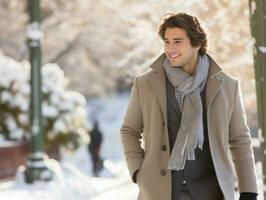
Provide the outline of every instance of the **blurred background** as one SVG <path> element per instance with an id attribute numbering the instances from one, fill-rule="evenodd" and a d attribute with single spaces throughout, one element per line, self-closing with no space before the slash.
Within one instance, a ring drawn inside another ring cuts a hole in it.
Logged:
<path id="1" fill-rule="evenodd" d="M 21 1 L 13 0 L 0 0 L 0 9 L 0 88 L 0 199 L 64 199 L 69 200 L 90 199 L 97 200 L 102 199 L 131 200 L 136 199 L 138 191 L 137 186 L 131 183 L 124 160 L 120 138 L 120 128 L 127 105 L 130 89 L 135 76 L 148 70 L 149 66 L 163 50 L 163 44 L 157 33 L 157 28 L 164 14 L 171 12 L 185 12 L 197 16 L 204 24 L 209 34 L 209 54 L 217 61 L 224 71 L 240 80 L 248 123 L 251 131 L 258 170 L 258 174 L 262 174 L 259 159 L 259 147 L 256 91 L 253 61 L 253 52 L 254 40 L 251 34 L 249 15 L 249 0 L 186 0 L 172 1 L 148 0 L 144 1 L 132 0 L 74 0 L 70 1 L 60 0 L 40 0 L 43 36 L 41 44 L 42 54 L 42 83 L 43 101 L 42 105 L 43 113 L 45 150 L 51 159 L 47 165 L 55 171 L 55 179 L 47 184 L 38 183 L 34 184 L 26 184 L 23 175 L 24 166 L 30 151 L 29 142 L 31 135 L 31 128 L 29 112 L 30 107 L 30 64 L 28 60 L 30 54 L 27 42 L 27 27 L 29 23 L 30 17 L 26 0 Z"/>

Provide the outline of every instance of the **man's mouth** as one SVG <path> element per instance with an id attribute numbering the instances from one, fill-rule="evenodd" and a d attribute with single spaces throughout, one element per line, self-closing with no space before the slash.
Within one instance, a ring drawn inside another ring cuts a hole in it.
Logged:
<path id="1" fill-rule="evenodd" d="M 179 57 L 181 55 L 173 54 L 169 55 L 168 53 L 168 57 L 171 59 L 175 59 Z"/>

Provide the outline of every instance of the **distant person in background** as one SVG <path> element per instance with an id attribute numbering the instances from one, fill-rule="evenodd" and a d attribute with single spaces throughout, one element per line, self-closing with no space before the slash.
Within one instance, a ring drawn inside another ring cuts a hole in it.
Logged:
<path id="1" fill-rule="evenodd" d="M 94 176 L 99 176 L 99 172 L 102 170 L 103 166 L 103 161 L 100 156 L 100 152 L 102 141 L 103 136 L 102 135 L 101 131 L 99 129 L 97 120 L 96 122 L 95 120 L 93 128 L 89 133 L 90 137 L 89 150 L 93 164 L 93 172 Z"/>

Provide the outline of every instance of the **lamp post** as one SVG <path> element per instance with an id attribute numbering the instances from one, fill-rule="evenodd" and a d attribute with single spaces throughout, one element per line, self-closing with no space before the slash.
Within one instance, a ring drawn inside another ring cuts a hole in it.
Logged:
<path id="1" fill-rule="evenodd" d="M 28 45 L 30 53 L 31 75 L 31 132 L 32 130 L 31 139 L 31 151 L 30 155 L 26 164 L 26 169 L 24 173 L 25 175 L 25 179 L 27 183 L 32 183 L 37 180 L 44 181 L 51 180 L 53 175 L 51 171 L 47 166 L 47 156 L 44 152 L 44 134 L 43 130 L 42 107 L 42 102 L 41 79 L 41 41 L 43 34 L 41 27 L 40 2 L 40 0 L 28 0 L 28 6 L 30 17 L 30 23 L 27 28 Z"/>

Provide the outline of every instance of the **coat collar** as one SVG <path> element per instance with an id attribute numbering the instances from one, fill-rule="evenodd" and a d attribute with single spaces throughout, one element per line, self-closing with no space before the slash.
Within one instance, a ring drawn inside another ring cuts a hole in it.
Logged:
<path id="1" fill-rule="evenodd" d="M 166 93 L 166 78 L 163 66 L 164 59 L 166 58 L 165 54 L 163 53 L 151 64 L 150 68 L 152 69 L 150 73 L 148 73 L 148 79 L 157 99 L 158 99 L 160 106 L 161 106 L 164 117 L 165 123 L 167 123 L 167 109 L 166 102 L 167 104 Z M 222 70 L 221 69 L 215 61 L 208 55 L 207 55 L 210 61 L 210 65 L 208 77 L 206 84 L 206 110 L 208 110 L 209 106 L 221 87 L 223 80 Z"/>
<path id="2" fill-rule="evenodd" d="M 206 110 L 208 111 L 212 101 L 220 89 L 224 80 L 223 74 L 221 69 L 215 61 L 208 55 L 209 61 L 210 61 L 210 65 L 206 88 Z"/>
<path id="3" fill-rule="evenodd" d="M 157 99 L 158 99 L 160 105 L 162 109 L 165 124 L 167 124 L 167 107 L 166 102 L 167 104 L 166 93 L 166 78 L 165 73 L 163 67 L 163 63 L 165 58 L 166 58 L 165 54 L 161 54 L 151 65 L 150 68 L 152 68 L 151 72 L 149 73 L 148 74 L 148 79 L 153 90 Z"/>

